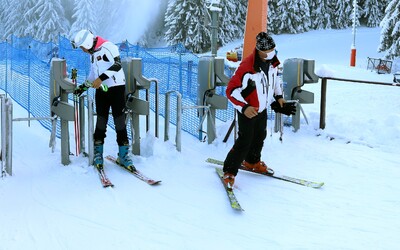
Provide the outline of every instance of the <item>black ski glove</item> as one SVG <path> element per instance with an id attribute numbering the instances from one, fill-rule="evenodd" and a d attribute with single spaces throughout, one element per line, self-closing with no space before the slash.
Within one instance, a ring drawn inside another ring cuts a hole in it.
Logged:
<path id="1" fill-rule="evenodd" d="M 275 112 L 284 114 L 288 116 L 293 115 L 296 113 L 296 103 L 292 102 L 286 103 L 283 104 L 283 107 L 281 107 L 279 103 L 277 101 L 273 101 L 275 102 L 271 103 L 271 107 Z"/>
<path id="2" fill-rule="evenodd" d="M 80 97 L 89 87 L 84 83 L 80 85 L 76 88 L 75 89 L 73 93 L 75 95 L 78 97 Z"/>
<path id="3" fill-rule="evenodd" d="M 281 113 L 282 113 L 288 116 L 293 115 L 296 113 L 296 103 L 292 102 L 288 102 L 290 103 L 284 103 L 283 108 L 282 107 Z"/>
<path id="4" fill-rule="evenodd" d="M 74 91 L 73 93 L 78 97 L 79 97 L 87 90 L 91 87 L 92 87 L 92 82 L 86 80 L 83 84 L 79 85 Z M 100 89 L 104 92 L 107 92 L 108 90 L 108 86 L 104 84 L 101 84 L 99 88 Z"/>

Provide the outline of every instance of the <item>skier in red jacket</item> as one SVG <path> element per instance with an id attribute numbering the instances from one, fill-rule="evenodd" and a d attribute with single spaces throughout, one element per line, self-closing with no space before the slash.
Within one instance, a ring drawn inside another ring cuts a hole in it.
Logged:
<path id="1" fill-rule="evenodd" d="M 238 137 L 228 154 L 224 162 L 224 181 L 228 188 L 232 188 L 234 183 L 234 179 L 241 164 L 246 168 L 253 171 L 261 173 L 268 173 L 268 166 L 261 159 L 261 151 L 266 137 L 267 113 L 268 104 L 274 103 L 275 111 L 289 115 L 295 113 L 295 107 L 292 105 L 284 105 L 286 101 L 283 98 L 282 84 L 278 72 L 278 66 L 280 63 L 277 57 L 275 49 L 276 45 L 271 36 L 264 32 L 260 32 L 256 38 L 256 46 L 252 54 L 246 57 L 239 66 L 229 82 L 226 90 L 226 94 L 229 100 L 237 111 L 238 117 Z"/>

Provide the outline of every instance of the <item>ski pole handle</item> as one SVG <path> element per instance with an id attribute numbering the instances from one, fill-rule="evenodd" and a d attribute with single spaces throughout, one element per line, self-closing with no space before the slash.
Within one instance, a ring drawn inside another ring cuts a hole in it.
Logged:
<path id="1" fill-rule="evenodd" d="M 71 71 L 71 78 L 72 82 L 76 84 L 77 74 L 77 69 L 75 68 L 74 67 Z"/>
<path id="2" fill-rule="evenodd" d="M 101 84 L 100 87 L 103 92 L 107 92 L 108 90 L 108 86 L 104 84 Z"/>

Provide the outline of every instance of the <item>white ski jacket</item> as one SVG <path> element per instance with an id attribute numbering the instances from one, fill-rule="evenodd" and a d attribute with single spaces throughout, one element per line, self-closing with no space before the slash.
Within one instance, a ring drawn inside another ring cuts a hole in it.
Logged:
<path id="1" fill-rule="evenodd" d="M 93 81 L 99 77 L 104 82 L 101 82 L 109 87 L 117 86 L 121 85 L 125 85 L 125 77 L 121 63 L 120 59 L 116 61 L 115 59 L 121 57 L 117 46 L 111 42 L 108 41 L 100 37 L 97 37 L 97 42 L 95 46 L 94 52 L 91 56 L 91 66 L 90 73 L 88 77 L 88 81 Z"/>

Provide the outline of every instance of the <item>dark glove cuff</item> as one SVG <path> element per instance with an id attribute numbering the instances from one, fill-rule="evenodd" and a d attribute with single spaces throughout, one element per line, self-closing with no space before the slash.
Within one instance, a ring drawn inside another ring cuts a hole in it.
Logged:
<path id="1" fill-rule="evenodd" d="M 242 113 L 243 115 L 245 111 L 250 105 L 249 104 L 245 104 L 242 108 Z"/>
<path id="2" fill-rule="evenodd" d="M 281 95 L 277 95 L 275 96 L 274 97 L 276 101 L 277 101 L 282 98 L 284 97 Z"/>

